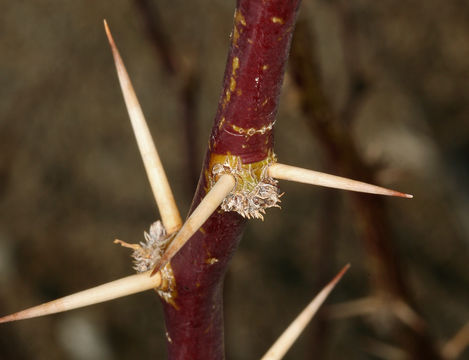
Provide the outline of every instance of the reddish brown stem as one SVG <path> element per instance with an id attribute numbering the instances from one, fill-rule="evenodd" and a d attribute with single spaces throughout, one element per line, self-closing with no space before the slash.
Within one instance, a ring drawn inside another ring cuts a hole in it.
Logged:
<path id="1" fill-rule="evenodd" d="M 267 129 L 275 120 L 279 96 L 290 45 L 291 38 L 299 0 L 292 0 L 284 1 L 240 0 L 237 4 L 231 46 L 224 78 L 224 88 L 219 104 L 210 142 L 210 151 L 223 154 L 229 152 L 242 158 L 244 163 L 260 161 L 266 158 L 273 145 L 272 131 L 268 130 L 262 133 L 261 129 Z M 251 136 L 246 136 L 249 129 L 258 130 Z"/>
<path id="2" fill-rule="evenodd" d="M 272 125 L 274 121 L 299 0 L 272 0 L 267 2 L 260 0 L 238 0 L 236 8 L 232 40 L 225 73 L 223 89 L 198 187 L 192 204 L 191 211 L 197 206 L 205 195 L 209 186 L 207 177 L 211 172 L 211 160 L 218 155 L 235 155 L 240 157 L 244 164 L 265 160 L 273 150 L 273 140 Z M 169 360 L 193 359 L 224 359 L 222 288 L 226 268 L 243 232 L 245 221 L 238 213 L 216 211 L 172 260 L 171 264 L 176 282 L 176 292 L 173 304 L 163 302 L 167 331 Z"/>

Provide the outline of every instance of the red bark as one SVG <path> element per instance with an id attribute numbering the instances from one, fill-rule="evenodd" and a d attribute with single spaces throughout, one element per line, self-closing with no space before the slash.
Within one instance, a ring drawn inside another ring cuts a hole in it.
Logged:
<path id="1" fill-rule="evenodd" d="M 273 141 L 272 130 L 265 133 L 258 132 L 251 136 L 240 136 L 240 129 L 253 129 L 258 130 L 269 127 L 275 120 L 279 96 L 296 16 L 299 0 L 276 0 L 272 1 L 254 0 L 240 0 L 237 4 L 231 45 L 224 77 L 224 87 L 219 104 L 210 142 L 211 151 L 223 154 L 229 152 L 234 155 L 239 155 L 245 163 L 260 161 L 266 158 L 268 151 L 272 149 Z"/>
<path id="2" fill-rule="evenodd" d="M 209 188 L 208 182 L 214 157 L 221 155 L 232 155 L 239 156 L 244 165 L 267 159 L 273 151 L 273 127 L 293 29 L 300 0 L 238 0 L 231 39 L 231 45 L 226 67 L 222 92 L 197 190 L 192 204 L 191 211 L 197 206 Z M 227 266 L 241 237 L 246 220 L 234 212 L 224 212 L 220 210 L 215 212 L 171 261 L 176 287 L 172 304 L 163 301 L 167 333 L 169 360 L 195 359 L 208 360 L 224 358 L 223 321 L 223 281 Z"/>

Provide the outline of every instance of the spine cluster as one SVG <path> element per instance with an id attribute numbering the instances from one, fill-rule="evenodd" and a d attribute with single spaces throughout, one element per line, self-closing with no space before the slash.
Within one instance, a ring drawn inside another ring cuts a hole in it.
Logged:
<path id="1" fill-rule="evenodd" d="M 265 209 L 272 207 L 279 207 L 280 199 L 281 195 L 278 186 L 278 181 L 268 175 L 268 167 L 277 161 L 273 152 L 265 160 L 248 164 L 243 164 L 240 157 L 230 155 L 222 156 L 218 156 L 217 162 L 213 164 L 210 179 L 211 187 L 222 174 L 230 174 L 234 176 L 236 184 L 232 191 L 224 200 L 221 205 L 222 210 L 227 211 L 234 211 L 246 218 L 258 218 L 263 220 L 263 214 L 265 214 Z"/>

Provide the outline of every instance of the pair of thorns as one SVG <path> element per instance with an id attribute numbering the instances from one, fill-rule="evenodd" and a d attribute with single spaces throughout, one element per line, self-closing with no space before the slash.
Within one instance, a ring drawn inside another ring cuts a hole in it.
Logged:
<path id="1" fill-rule="evenodd" d="M 37 317 L 70 310 L 110 300 L 148 290 L 161 288 L 164 281 L 161 270 L 205 222 L 235 188 L 236 180 L 232 174 L 222 174 L 183 225 L 174 197 L 133 87 L 106 21 L 104 21 L 105 29 L 112 51 L 120 84 L 133 129 L 149 180 L 160 214 L 162 223 L 168 236 L 174 236 L 167 248 L 155 263 L 153 269 L 117 280 L 43 304 L 0 318 L 1 323 Z M 274 162 L 267 168 L 267 176 L 272 178 L 366 193 L 412 198 L 412 195 L 345 178 Z M 313 300 L 293 322 L 262 359 L 280 359 L 286 352 L 310 320 L 348 268 L 348 264 L 339 273 Z M 140 245 L 132 245 L 135 250 Z"/>

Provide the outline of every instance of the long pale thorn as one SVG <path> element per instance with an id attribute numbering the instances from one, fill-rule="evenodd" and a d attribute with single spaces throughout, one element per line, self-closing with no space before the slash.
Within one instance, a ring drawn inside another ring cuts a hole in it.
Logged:
<path id="1" fill-rule="evenodd" d="M 0 318 L 0 323 L 21 320 L 62 312 L 87 306 L 111 300 L 129 295 L 159 287 L 161 284 L 161 275 L 159 273 L 150 278 L 149 272 L 134 275 L 123 278 L 92 288 L 58 299 Z"/>
<path id="2" fill-rule="evenodd" d="M 404 350 L 394 345 L 389 344 L 375 339 L 369 338 L 363 338 L 362 341 L 364 343 L 363 350 L 371 355 L 375 358 L 385 360 L 393 360 L 400 359 L 402 360 L 411 358 L 409 354 Z"/>
<path id="3" fill-rule="evenodd" d="M 278 360 L 283 358 L 283 357 L 300 335 L 311 320 L 330 293 L 351 265 L 347 264 L 334 278 L 330 283 L 326 285 L 308 305 L 289 326 L 261 359 L 262 360 Z"/>
<path id="4" fill-rule="evenodd" d="M 442 348 L 442 353 L 445 359 L 457 359 L 469 345 L 469 322 L 467 322 Z"/>
<path id="5" fill-rule="evenodd" d="M 177 253 L 192 236 L 205 222 L 224 200 L 227 195 L 231 192 L 235 185 L 235 180 L 233 176 L 228 174 L 223 174 L 217 181 L 197 207 L 191 214 L 157 263 L 152 273 L 153 275 L 161 268 Z"/>
<path id="6" fill-rule="evenodd" d="M 146 171 L 156 202 L 158 206 L 162 222 L 168 234 L 175 232 L 180 228 L 182 221 L 172 192 L 163 167 L 138 100 L 123 62 L 112 36 L 106 20 L 104 21 L 105 30 L 111 47 L 120 84 L 133 129 Z"/>
<path id="7" fill-rule="evenodd" d="M 412 198 L 413 195 L 408 194 L 366 183 L 346 178 L 297 167 L 283 164 L 275 163 L 269 167 L 268 171 L 270 176 L 277 179 L 286 180 L 315 185 L 352 191 L 359 192 L 408 198 Z"/>

